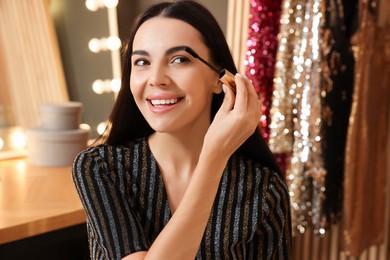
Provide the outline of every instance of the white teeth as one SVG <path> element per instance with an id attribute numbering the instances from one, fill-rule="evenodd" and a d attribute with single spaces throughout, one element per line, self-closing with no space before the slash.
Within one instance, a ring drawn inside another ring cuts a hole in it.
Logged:
<path id="1" fill-rule="evenodd" d="M 156 106 L 157 105 L 167 105 L 174 104 L 178 102 L 178 101 L 177 97 L 176 99 L 159 100 L 151 100 L 152 105 Z"/>

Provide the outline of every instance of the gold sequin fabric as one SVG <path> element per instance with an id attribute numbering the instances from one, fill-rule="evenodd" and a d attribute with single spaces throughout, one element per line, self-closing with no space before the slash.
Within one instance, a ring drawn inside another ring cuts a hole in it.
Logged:
<path id="1" fill-rule="evenodd" d="M 278 36 L 279 45 L 276 58 L 273 99 L 270 114 L 271 119 L 269 144 L 271 149 L 274 153 L 288 153 L 292 154 L 286 170 L 286 178 L 289 188 L 292 206 L 292 220 L 293 228 L 303 233 L 309 225 L 313 225 L 316 233 L 323 233 L 325 226 L 322 215 L 322 204 L 324 199 L 326 170 L 323 162 L 321 130 L 322 126 L 321 85 L 322 77 L 322 51 L 323 36 L 322 29 L 324 21 L 324 1 L 320 0 L 284 0 L 282 4 L 281 23 L 280 32 Z"/>

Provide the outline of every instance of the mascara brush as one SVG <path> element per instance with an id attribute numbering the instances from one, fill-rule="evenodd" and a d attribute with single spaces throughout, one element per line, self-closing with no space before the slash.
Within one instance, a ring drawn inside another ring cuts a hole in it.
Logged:
<path id="1" fill-rule="evenodd" d="M 185 51 L 191 55 L 195 58 L 199 60 L 217 73 L 218 73 L 219 77 L 219 80 L 228 87 L 235 93 L 236 93 L 236 85 L 234 80 L 234 76 L 232 73 L 225 69 L 220 70 L 208 62 L 198 55 L 195 51 L 188 47 L 184 47 L 184 51 Z"/>

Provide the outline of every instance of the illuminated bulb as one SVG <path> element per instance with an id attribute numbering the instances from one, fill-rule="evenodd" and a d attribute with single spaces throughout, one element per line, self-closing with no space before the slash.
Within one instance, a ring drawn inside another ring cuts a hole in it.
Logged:
<path id="1" fill-rule="evenodd" d="M 101 44 L 100 40 L 96 38 L 92 38 L 89 42 L 88 46 L 91 52 L 97 53 L 100 52 L 101 48 Z"/>
<path id="2" fill-rule="evenodd" d="M 113 8 L 117 6 L 118 4 L 118 0 L 104 0 L 104 4 L 106 8 Z"/>
<path id="3" fill-rule="evenodd" d="M 106 79 L 105 81 L 104 79 L 104 92 L 109 93 L 112 91 L 111 88 L 111 81 L 110 79 Z"/>
<path id="4" fill-rule="evenodd" d="M 118 93 L 121 87 L 121 80 L 119 79 L 114 79 L 112 80 L 111 81 L 110 86 L 111 90 L 115 93 Z"/>
<path id="5" fill-rule="evenodd" d="M 121 40 L 116 36 L 111 36 L 107 38 L 96 39 L 98 38 L 93 38 L 89 41 L 88 46 L 91 52 L 97 53 L 101 51 L 105 51 L 109 50 L 114 51 L 118 50 L 121 46 Z"/>
<path id="6" fill-rule="evenodd" d="M 108 49 L 112 51 L 118 50 L 121 46 L 121 42 L 119 38 L 116 36 L 111 36 L 107 38 L 106 43 Z"/>
<path id="7" fill-rule="evenodd" d="M 97 129 L 97 133 L 100 135 L 102 135 L 106 129 L 107 125 L 106 122 L 102 122 L 98 124 Z"/>
<path id="8" fill-rule="evenodd" d="M 86 0 L 85 3 L 86 8 L 91 11 L 95 12 L 96 11 L 100 8 L 105 8 L 103 7 L 109 8 L 113 8 L 117 6 L 118 4 L 118 0 Z"/>
<path id="9" fill-rule="evenodd" d="M 17 131 L 13 133 L 12 138 L 12 144 L 14 148 L 18 149 L 22 148 L 26 146 L 26 137 L 24 133 L 19 131 Z"/>
<path id="10" fill-rule="evenodd" d="M 17 164 L 17 168 L 19 172 L 23 172 L 25 170 L 26 166 L 26 162 L 22 161 L 18 161 Z"/>
<path id="11" fill-rule="evenodd" d="M 91 129 L 90 125 L 86 124 L 87 123 L 83 123 L 79 125 L 79 127 L 80 129 L 89 130 Z"/>
<path id="12" fill-rule="evenodd" d="M 4 146 L 4 142 L 2 138 L 0 138 L 0 150 L 2 150 Z"/>
<path id="13" fill-rule="evenodd" d="M 103 94 L 105 89 L 105 84 L 103 80 L 98 79 L 93 82 L 92 87 L 93 91 L 97 94 Z"/>
<path id="14" fill-rule="evenodd" d="M 98 10 L 99 6 L 100 5 L 96 2 L 98 1 L 92 0 L 86 0 L 85 3 L 86 8 L 89 10 L 94 12 Z"/>

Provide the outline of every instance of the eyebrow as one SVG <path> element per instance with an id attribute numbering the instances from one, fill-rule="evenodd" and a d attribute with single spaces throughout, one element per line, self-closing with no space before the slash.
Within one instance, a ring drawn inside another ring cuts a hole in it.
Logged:
<path id="1" fill-rule="evenodd" d="M 180 51 L 184 51 L 188 48 L 191 48 L 189 47 L 184 45 L 182 46 L 175 46 L 170 48 L 166 50 L 164 55 L 167 56 L 168 56 L 176 52 Z M 143 50 L 136 50 L 132 52 L 131 56 L 138 55 L 146 56 L 150 56 L 150 55 L 147 51 Z"/>

